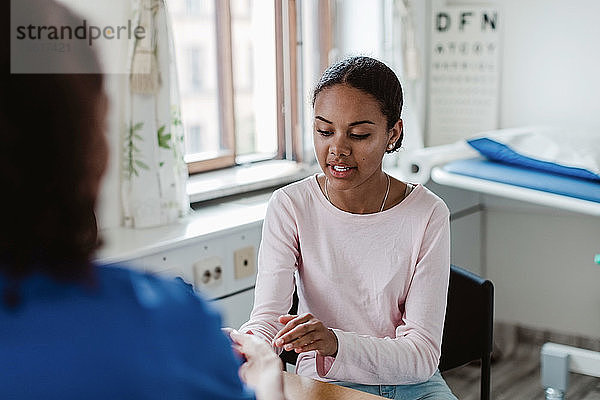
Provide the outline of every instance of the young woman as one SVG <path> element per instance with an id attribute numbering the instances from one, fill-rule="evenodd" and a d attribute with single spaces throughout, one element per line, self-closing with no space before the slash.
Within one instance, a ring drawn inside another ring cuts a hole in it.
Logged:
<path id="1" fill-rule="evenodd" d="M 396 151 L 402 144 L 403 128 L 401 118 L 402 88 L 395 74 L 383 63 L 369 57 L 352 57 L 332 65 L 324 72 L 314 92 L 314 148 L 322 173 L 277 190 L 271 198 L 264 223 L 254 308 L 249 321 L 240 329 L 262 337 L 278 349 L 292 350 L 299 353 L 297 368 L 299 374 L 348 386 L 390 398 L 415 399 L 427 398 L 455 399 L 437 370 L 440 355 L 450 262 L 449 239 L 449 212 L 443 201 L 424 187 L 396 180 L 381 170 L 384 153 Z M 295 286 L 299 296 L 299 315 L 286 315 L 290 307 Z"/>
<path id="2" fill-rule="evenodd" d="M 107 166 L 108 150 L 104 132 L 107 102 L 103 87 L 103 76 L 98 74 L 10 74 L 9 44 L 5 42 L 0 57 L 0 214 L 0 399 L 169 399 L 283 399 L 281 362 L 268 345 L 254 337 L 236 332 L 230 334 L 236 348 L 247 360 L 241 367 L 220 327 L 219 316 L 183 282 L 171 281 L 113 266 L 100 266 L 92 262 L 98 239 L 94 210 L 102 176 Z M 20 0 L 11 4 L 31 11 L 46 26 L 78 26 L 82 20 L 52 1 Z M 76 51 L 62 53 L 60 66 L 75 65 L 83 60 L 98 67 L 98 62 L 91 46 L 80 46 Z M 9 15 L 9 2 L 4 2 L 3 15 Z M 249 390 L 239 375 L 256 390 Z"/>

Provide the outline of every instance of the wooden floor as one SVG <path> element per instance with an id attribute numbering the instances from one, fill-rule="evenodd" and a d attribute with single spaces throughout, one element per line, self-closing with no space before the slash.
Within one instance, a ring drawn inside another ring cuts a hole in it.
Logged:
<path id="1" fill-rule="evenodd" d="M 500 358 L 492 363 L 492 399 L 499 400 L 521 400 L 544 399 L 544 392 L 540 382 L 540 345 L 525 343 L 521 343 L 516 346 L 509 355 Z M 472 400 L 479 399 L 479 365 L 472 364 L 443 373 L 444 377 L 456 396 L 461 400 Z M 569 377 L 569 385 L 566 397 L 567 400 L 600 400 L 600 378 L 571 373 Z"/>

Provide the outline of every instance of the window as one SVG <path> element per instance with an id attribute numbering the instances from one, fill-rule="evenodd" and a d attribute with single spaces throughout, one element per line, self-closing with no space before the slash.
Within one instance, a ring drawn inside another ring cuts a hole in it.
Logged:
<path id="1" fill-rule="evenodd" d="M 186 133 L 186 142 L 187 148 L 189 152 L 194 153 L 200 152 L 202 148 L 206 146 L 206 144 L 201 142 L 203 138 L 202 133 L 203 129 L 202 125 L 192 125 L 187 128 Z"/>
<path id="2" fill-rule="evenodd" d="M 216 45 L 215 10 L 215 2 L 206 0 L 173 0 L 169 2 L 177 54 L 177 63 L 180 86 L 181 104 L 181 111 L 185 129 L 186 149 L 186 154 L 193 154 L 203 159 L 214 157 L 220 149 L 219 135 L 209 135 L 208 132 L 219 132 L 219 108 L 218 97 Z"/>
<path id="3" fill-rule="evenodd" d="M 296 45 L 295 0 L 169 0 L 179 75 L 182 115 L 186 138 L 186 158 L 190 173 L 194 173 L 268 159 L 300 159 L 302 141 L 297 138 L 299 134 L 296 92 Z"/>
<path id="4" fill-rule="evenodd" d="M 199 48 L 194 47 L 194 48 L 189 49 L 189 75 L 190 79 L 189 83 L 189 87 L 192 92 L 199 92 L 203 89 L 204 73 L 203 65 L 202 61 L 204 58 L 202 50 Z"/>
<path id="5" fill-rule="evenodd" d="M 207 1 L 201 0 L 185 0 L 186 10 L 187 14 L 196 16 L 200 15 L 205 14 L 210 11 L 210 6 Z"/>

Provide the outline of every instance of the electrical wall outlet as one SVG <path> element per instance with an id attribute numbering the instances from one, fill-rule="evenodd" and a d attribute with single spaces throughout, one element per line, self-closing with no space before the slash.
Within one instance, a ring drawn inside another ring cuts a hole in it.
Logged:
<path id="1" fill-rule="evenodd" d="M 218 257 L 212 257 L 196 262 L 193 266 L 195 287 L 212 286 L 218 285 L 222 282 L 223 268 L 221 259 Z"/>
<path id="2" fill-rule="evenodd" d="M 253 246 L 249 246 L 236 250 L 234 253 L 234 275 L 235 279 L 240 279 L 252 276 L 256 273 L 256 262 L 255 251 Z"/>

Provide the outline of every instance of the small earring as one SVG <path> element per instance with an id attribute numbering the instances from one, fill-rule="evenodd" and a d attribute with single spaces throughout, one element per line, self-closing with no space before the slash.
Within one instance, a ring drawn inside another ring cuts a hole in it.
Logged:
<path id="1" fill-rule="evenodd" d="M 393 144 L 388 144 L 387 148 L 389 149 L 387 150 L 392 150 L 394 146 Z"/>

